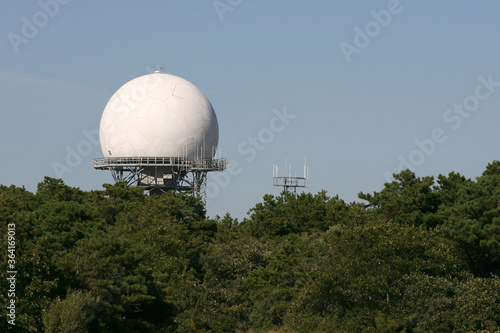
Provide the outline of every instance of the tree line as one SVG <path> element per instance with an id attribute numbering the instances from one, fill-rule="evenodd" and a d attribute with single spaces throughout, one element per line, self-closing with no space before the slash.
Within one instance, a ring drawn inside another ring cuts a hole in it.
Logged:
<path id="1" fill-rule="evenodd" d="M 379 192 L 358 194 L 362 202 L 347 203 L 337 196 L 329 197 L 326 192 L 293 194 L 267 195 L 248 212 L 248 217 L 240 221 L 230 216 L 207 218 L 203 203 L 189 195 L 172 193 L 156 196 L 146 196 L 140 188 L 105 184 L 102 191 L 85 191 L 65 185 L 63 180 L 45 177 L 34 194 L 21 187 L 0 185 L 0 227 L 4 267 L 0 271 L 1 288 L 0 303 L 5 312 L 9 302 L 7 235 L 8 225 L 15 224 L 16 252 L 16 326 L 10 325 L 6 315 L 0 322 L 0 331 L 35 332 L 437 332 L 500 332 L 500 161 L 495 161 L 487 165 L 482 175 L 473 180 L 454 172 L 436 177 L 418 177 L 409 170 L 402 171 Z"/>

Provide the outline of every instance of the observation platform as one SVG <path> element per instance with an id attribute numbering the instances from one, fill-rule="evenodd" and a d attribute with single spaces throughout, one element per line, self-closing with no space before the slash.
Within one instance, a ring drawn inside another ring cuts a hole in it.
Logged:
<path id="1" fill-rule="evenodd" d="M 93 159 L 93 167 L 98 170 L 110 170 L 115 181 L 116 182 L 124 181 L 128 186 L 137 186 L 142 187 L 151 194 L 160 194 L 171 190 L 184 192 L 185 191 L 192 191 L 195 197 L 205 198 L 207 172 L 217 171 L 220 172 L 225 170 L 228 166 L 227 159 L 223 158 L 216 159 L 212 158 L 208 159 L 204 159 L 197 157 L 104 157 Z"/>
<path id="2" fill-rule="evenodd" d="M 111 168 L 121 168 L 125 169 L 128 167 L 134 168 L 139 167 L 153 167 L 157 166 L 166 167 L 174 167 L 180 170 L 191 171 L 224 171 L 227 166 L 227 159 L 223 158 L 215 159 L 210 159 L 175 157 L 172 158 L 168 157 L 104 157 L 102 158 L 97 158 L 93 159 L 93 168 L 100 170 L 108 170 Z"/>

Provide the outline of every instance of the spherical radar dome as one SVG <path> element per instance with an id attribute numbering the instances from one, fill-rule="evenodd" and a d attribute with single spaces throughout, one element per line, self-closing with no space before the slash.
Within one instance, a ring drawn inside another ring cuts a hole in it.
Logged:
<path id="1" fill-rule="evenodd" d="M 173 75 L 156 72 L 133 79 L 121 87 L 110 99 L 103 112 L 100 125 L 100 141 L 102 151 L 105 157 L 197 157 L 210 158 L 214 156 L 218 143 L 218 122 L 211 103 L 199 89 L 187 80 Z"/>

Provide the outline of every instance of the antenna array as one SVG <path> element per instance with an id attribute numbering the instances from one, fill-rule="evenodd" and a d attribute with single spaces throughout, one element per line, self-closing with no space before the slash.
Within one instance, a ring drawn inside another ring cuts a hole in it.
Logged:
<path id="1" fill-rule="evenodd" d="M 279 174 L 279 169 L 278 165 L 273 165 L 273 186 L 279 187 L 283 187 L 285 191 L 290 191 L 290 188 L 295 194 L 298 187 L 303 188 L 307 188 L 308 184 L 309 176 L 309 168 L 307 165 L 306 156 L 304 159 L 303 176 L 298 178 L 297 173 L 297 159 L 295 155 L 294 173 L 292 177 L 292 168 L 291 164 L 287 164 L 287 158 L 285 154 L 285 175 L 280 177 Z"/>

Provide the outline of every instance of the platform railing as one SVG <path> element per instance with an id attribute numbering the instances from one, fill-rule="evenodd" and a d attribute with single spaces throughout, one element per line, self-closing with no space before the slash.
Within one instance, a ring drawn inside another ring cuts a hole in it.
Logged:
<path id="1" fill-rule="evenodd" d="M 221 171 L 227 168 L 227 159 L 224 158 L 214 159 L 186 158 L 174 157 L 105 157 L 101 158 L 95 158 L 93 161 L 93 167 L 96 169 L 107 169 L 117 167 L 134 167 L 157 166 L 166 166 L 177 167 L 196 170 L 208 170 Z"/>

